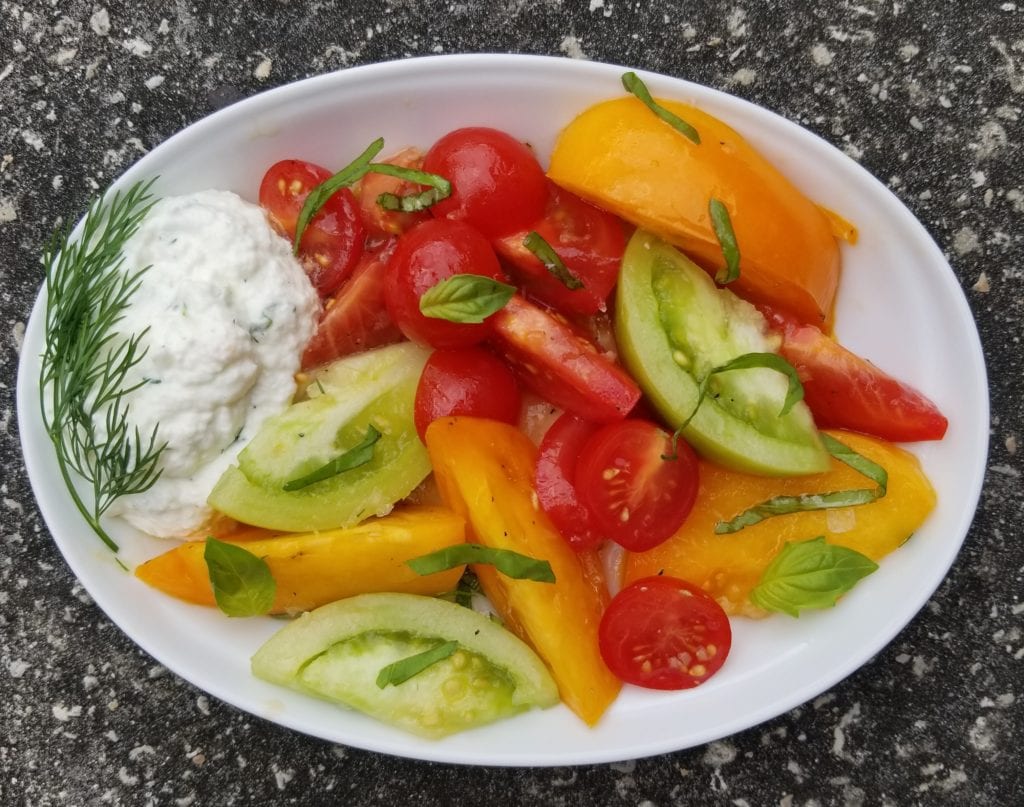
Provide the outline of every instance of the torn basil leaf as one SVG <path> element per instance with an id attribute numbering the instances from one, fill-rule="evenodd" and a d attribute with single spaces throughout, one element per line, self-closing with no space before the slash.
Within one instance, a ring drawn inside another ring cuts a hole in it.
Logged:
<path id="1" fill-rule="evenodd" d="M 694 143 L 699 145 L 701 141 L 699 134 L 696 128 L 656 102 L 652 97 L 646 85 L 635 72 L 630 71 L 622 75 L 621 80 L 625 89 L 636 97 L 643 103 L 656 115 Z"/>
<path id="2" fill-rule="evenodd" d="M 406 561 L 407 565 L 420 575 L 434 574 L 463 565 L 474 563 L 491 565 L 507 577 L 549 583 L 555 583 L 555 576 L 548 561 L 535 559 L 510 550 L 494 549 L 471 543 L 448 546 L 438 551 Z"/>
<path id="3" fill-rule="evenodd" d="M 515 287 L 489 277 L 471 274 L 456 274 L 434 285 L 421 296 L 419 304 L 420 312 L 427 317 L 462 323 L 479 324 L 503 307 L 516 291 Z"/>
<path id="4" fill-rule="evenodd" d="M 290 492 L 295 491 L 366 464 L 372 460 L 374 451 L 373 445 L 383 436 L 373 425 L 369 425 L 363 441 L 319 468 L 303 476 L 286 482 L 283 486 L 283 490 Z"/>
<path id="5" fill-rule="evenodd" d="M 709 212 L 714 232 L 719 243 L 726 263 L 725 267 L 716 274 L 715 282 L 723 286 L 740 278 L 740 251 L 732 225 L 729 211 L 723 202 L 716 198 L 712 198 L 709 203 Z"/>
<path id="6" fill-rule="evenodd" d="M 216 604 L 221 611 L 231 617 L 245 617 L 266 614 L 272 607 L 276 592 L 276 583 L 266 562 L 242 547 L 227 543 L 210 536 L 205 541 L 204 556 Z"/>
<path id="7" fill-rule="evenodd" d="M 458 647 L 458 643 L 454 641 L 448 641 L 426 651 L 405 658 L 383 667 L 376 678 L 376 685 L 382 689 L 389 685 L 397 686 L 419 674 L 431 666 L 453 655 Z"/>
<path id="8" fill-rule="evenodd" d="M 548 242 L 535 231 L 531 231 L 523 240 L 523 244 L 534 256 L 538 258 L 548 271 L 567 288 L 571 290 L 576 290 L 584 287 L 584 283 L 572 273 Z"/>

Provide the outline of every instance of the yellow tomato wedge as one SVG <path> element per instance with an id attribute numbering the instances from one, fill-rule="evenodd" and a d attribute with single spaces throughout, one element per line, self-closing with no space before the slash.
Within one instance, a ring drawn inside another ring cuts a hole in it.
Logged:
<path id="1" fill-rule="evenodd" d="M 237 541 L 229 536 L 226 542 L 238 545 L 266 561 L 277 585 L 272 613 L 306 611 L 333 601 L 365 593 L 388 592 L 434 595 L 454 590 L 465 567 L 424 576 L 417 575 L 406 565 L 406 561 L 465 541 L 465 520 L 445 507 L 418 507 L 405 509 L 351 528 L 309 533 L 290 533 L 271 538 Z M 204 557 L 205 543 L 198 541 L 184 543 L 136 567 L 135 574 L 144 582 L 175 597 L 197 604 L 214 606 L 215 602 Z"/>
<path id="2" fill-rule="evenodd" d="M 839 253 L 831 220 L 732 128 L 694 106 L 658 99 L 658 103 L 696 127 L 702 142 L 697 145 L 657 117 L 636 98 L 628 97 L 600 103 L 584 111 L 561 132 L 552 155 L 548 175 L 557 184 L 676 245 L 704 268 L 715 272 L 726 263 L 709 214 L 710 199 L 716 198 L 727 207 L 741 254 L 740 277 L 734 284 L 740 295 L 782 307 L 807 322 L 820 326 L 830 318 L 839 277 Z"/>
<path id="3" fill-rule="evenodd" d="M 805 511 L 770 518 L 731 534 L 715 534 L 716 523 L 729 520 L 751 507 L 773 497 L 874 487 L 871 481 L 834 458 L 829 471 L 818 475 L 784 479 L 753 476 L 727 470 L 701 460 L 699 489 L 695 506 L 681 529 L 665 543 L 644 553 L 631 553 L 626 560 L 626 583 L 651 575 L 662 573 L 694 582 L 718 600 L 727 613 L 762 617 L 764 613 L 750 602 L 749 595 L 767 566 L 785 544 L 824 536 L 828 542 L 853 549 L 876 561 L 901 545 L 917 529 L 935 506 L 936 496 L 916 457 L 898 446 L 858 433 L 828 432 L 838 440 L 886 469 L 888 477 L 887 495 L 869 504 L 831 510 Z"/>
<path id="4" fill-rule="evenodd" d="M 427 428 L 426 441 L 441 494 L 451 508 L 467 518 L 469 539 L 493 549 L 510 550 L 549 562 L 557 580 L 554 584 L 507 578 L 488 565 L 474 565 L 484 591 L 508 627 L 536 650 L 552 671 L 563 701 L 589 725 L 594 725 L 615 698 L 622 684 L 607 668 L 599 652 L 597 633 L 606 598 L 593 581 L 593 564 L 582 563 L 537 504 L 531 483 L 537 448 L 515 427 L 494 421 L 464 417 L 438 419 Z"/>

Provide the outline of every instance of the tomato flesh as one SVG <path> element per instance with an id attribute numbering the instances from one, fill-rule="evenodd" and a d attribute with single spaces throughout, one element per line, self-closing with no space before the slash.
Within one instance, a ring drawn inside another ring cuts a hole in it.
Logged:
<path id="1" fill-rule="evenodd" d="M 546 198 L 546 180 L 542 169 L 530 149 L 507 133 L 486 127 L 467 127 L 450 132 L 438 140 L 425 155 L 423 167 L 425 171 L 443 176 L 452 183 L 452 192 L 449 197 L 433 205 L 430 210 L 435 216 L 465 222 L 473 226 L 489 238 L 496 238 L 526 227 L 543 215 Z"/>
<path id="2" fill-rule="evenodd" d="M 336 291 L 355 268 L 363 251 L 365 231 L 359 216 L 355 198 L 349 189 L 343 188 L 332 195 L 308 223 L 300 242 L 298 256 L 310 279 L 322 298 L 328 297 Z M 311 190 L 331 176 L 331 171 L 307 161 L 289 159 L 280 161 L 271 166 L 264 175 L 259 192 L 259 203 L 269 214 L 272 222 L 285 237 L 294 240 L 298 218 L 304 202 Z"/>
<path id="3" fill-rule="evenodd" d="M 587 441 L 601 426 L 566 412 L 552 424 L 541 440 L 534 472 L 534 486 L 540 506 L 545 511 L 564 539 L 577 551 L 589 549 L 599 544 L 604 538 L 589 509 L 581 500 L 575 486 L 574 477 L 579 453 Z"/>
<path id="4" fill-rule="evenodd" d="M 490 334 L 492 316 L 481 323 L 463 323 L 428 317 L 421 313 L 419 306 L 421 296 L 438 283 L 456 274 L 474 274 L 504 281 L 505 276 L 488 241 L 473 228 L 463 223 L 441 219 L 431 219 L 420 224 L 402 237 L 388 263 L 385 282 L 386 305 L 391 316 L 404 334 L 413 341 L 439 348 L 468 346 L 480 342 Z"/>
<path id="5" fill-rule="evenodd" d="M 581 450 L 575 476 L 576 487 L 598 526 L 610 538 L 630 551 L 645 551 L 665 541 L 679 529 L 692 509 L 698 489 L 698 462 L 692 450 L 680 437 L 673 448 L 671 436 L 651 422 L 631 418 L 604 426 L 586 441 Z"/>
<path id="6" fill-rule="evenodd" d="M 763 311 L 771 324 L 784 335 L 780 352 L 796 369 L 804 387 L 804 398 L 819 428 L 838 428 L 862 432 L 894 442 L 907 442 L 942 439 L 949 423 L 933 402 L 916 390 L 892 377 L 871 363 L 850 351 L 812 325 L 805 325 L 782 311 L 762 306 Z"/>
<path id="7" fill-rule="evenodd" d="M 517 294 L 492 318 L 494 332 L 493 341 L 498 353 L 510 363 L 523 383 L 545 399 L 558 406 L 595 422 L 605 422 L 624 418 L 640 398 L 640 390 L 627 373 L 580 335 L 563 319 L 533 304 Z"/>
<path id="8" fill-rule="evenodd" d="M 505 260 L 524 291 L 563 312 L 590 315 L 606 309 L 606 301 L 615 285 L 625 246 L 622 224 L 617 217 L 589 204 L 568 191 L 549 183 L 548 198 L 544 216 L 527 229 L 494 241 L 495 251 Z M 583 284 L 581 288 L 571 289 L 553 275 L 541 261 L 523 244 L 530 230 L 537 232 L 552 248 L 572 275 Z"/>
<path id="9" fill-rule="evenodd" d="M 655 576 L 638 580 L 618 593 L 605 611 L 599 629 L 599 644 L 603 659 L 615 675 L 625 682 L 652 689 L 667 690 L 687 689 L 700 685 L 721 668 L 731 649 L 731 627 L 727 616 L 719 604 L 700 588 L 683 580 L 666 576 Z"/>
<path id="10" fill-rule="evenodd" d="M 435 350 L 428 359 L 421 375 L 415 398 L 414 415 L 416 427 L 421 440 L 425 440 L 426 427 L 440 417 L 463 415 L 492 419 L 515 425 L 519 418 L 521 397 L 515 377 L 506 365 L 491 353 L 479 347 Z"/>

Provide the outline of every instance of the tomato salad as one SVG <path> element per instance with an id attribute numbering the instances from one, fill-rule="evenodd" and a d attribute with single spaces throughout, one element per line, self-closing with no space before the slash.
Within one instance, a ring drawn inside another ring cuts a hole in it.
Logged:
<path id="1" fill-rule="evenodd" d="M 930 400 L 841 346 L 829 335 L 842 240 L 856 241 L 853 227 L 810 202 L 726 124 L 686 104 L 651 98 L 635 74 L 625 75 L 629 95 L 589 108 L 563 129 L 547 169 L 515 134 L 482 127 L 456 128 L 422 152 L 411 146 L 375 163 L 381 140 L 341 171 L 289 157 L 268 168 L 259 187 L 259 203 L 294 251 L 323 301 L 323 313 L 304 354 L 296 403 L 261 428 L 211 494 L 209 503 L 224 516 L 215 528 L 137 568 L 137 576 L 163 591 L 234 614 L 302 613 L 254 656 L 253 671 L 263 678 L 350 706 L 426 736 L 440 736 L 560 699 L 592 726 L 624 683 L 673 691 L 699 686 L 728 662 L 731 617 L 830 606 L 921 524 L 935 497 L 915 460 L 892 442 L 942 439 L 947 422 Z M 505 626 L 473 612 L 484 605 Z"/>

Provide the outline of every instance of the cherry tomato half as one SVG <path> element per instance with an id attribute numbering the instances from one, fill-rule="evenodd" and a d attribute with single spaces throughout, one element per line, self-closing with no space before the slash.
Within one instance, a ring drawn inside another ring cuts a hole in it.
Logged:
<path id="1" fill-rule="evenodd" d="M 731 649 L 731 627 L 727 616 L 719 604 L 700 588 L 680 579 L 664 576 L 655 576 L 638 580 L 618 593 L 606 609 L 599 627 L 599 646 L 604 661 L 615 675 L 625 682 L 652 689 L 673 690 L 692 688 L 704 682 L 722 667 Z"/>
<path id="2" fill-rule="evenodd" d="M 370 237 L 382 237 L 398 235 L 410 229 L 417 224 L 430 218 L 430 214 L 426 211 L 411 213 L 387 210 L 377 202 L 381 194 L 388 193 L 401 196 L 417 192 L 421 189 L 416 183 L 379 173 L 369 173 L 352 189 L 358 201 L 361 218 Z M 423 154 L 418 148 L 408 147 L 381 162 L 405 168 L 420 169 L 423 162 Z"/>
<path id="3" fill-rule="evenodd" d="M 547 204 L 543 217 L 528 229 L 496 240 L 494 244 L 497 253 L 508 262 L 511 271 L 521 282 L 524 291 L 564 313 L 593 314 L 605 310 L 607 298 L 615 285 L 625 246 L 622 224 L 617 217 L 589 204 L 568 191 L 549 183 Z M 568 269 L 582 284 L 580 288 L 570 289 L 550 272 L 545 266 L 523 243 L 530 230 L 536 231 L 552 248 Z"/>
<path id="4" fill-rule="evenodd" d="M 452 195 L 430 207 L 434 216 L 470 223 L 488 238 L 495 238 L 526 227 L 543 215 L 546 197 L 546 180 L 542 169 L 530 149 L 507 133 L 494 129 L 482 127 L 469 127 L 452 131 L 438 140 L 430 149 L 424 159 L 423 170 L 446 177 L 452 184 Z"/>
<path id="5" fill-rule="evenodd" d="M 421 296 L 436 284 L 456 274 L 476 274 L 504 281 L 505 277 L 490 245 L 475 229 L 463 223 L 439 219 L 431 219 L 418 225 L 402 237 L 387 266 L 385 289 L 388 311 L 402 332 L 411 340 L 439 348 L 468 346 L 480 342 L 490 333 L 492 316 L 480 324 L 462 323 L 427 317 L 421 313 L 419 306 Z"/>
<path id="6" fill-rule="evenodd" d="M 423 441 L 427 426 L 438 418 L 455 415 L 464 415 L 491 419 L 513 424 L 519 420 L 521 396 L 514 375 L 502 361 L 484 349 L 477 347 L 435 350 L 428 359 L 421 375 L 415 398 L 414 417 L 418 434 Z"/>
<path id="7" fill-rule="evenodd" d="M 545 399 L 558 406 L 595 422 L 605 422 L 624 418 L 640 398 L 640 390 L 628 374 L 571 327 L 565 320 L 529 302 L 517 294 L 492 317 L 496 351 L 510 363 L 523 383 Z"/>
<path id="8" fill-rule="evenodd" d="M 592 512 L 596 523 L 611 539 L 630 551 L 645 551 L 665 541 L 677 531 L 693 507 L 698 489 L 698 462 L 692 450 L 682 439 L 677 440 L 674 452 L 670 435 L 649 421 L 632 418 L 604 426 L 585 443 L 580 454 L 574 481 L 582 499 Z"/>
<path id="9" fill-rule="evenodd" d="M 299 256 L 310 279 L 322 298 L 330 296 L 352 272 L 362 254 L 365 232 L 359 217 L 355 198 L 346 187 L 332 195 L 308 224 L 300 241 Z M 259 203 L 270 215 L 272 221 L 284 236 L 294 240 L 298 216 L 309 192 L 332 175 L 328 170 L 315 164 L 300 160 L 282 160 L 271 166 L 263 177 L 259 192 Z"/>
<path id="10" fill-rule="evenodd" d="M 562 536 L 577 551 L 592 548 L 601 542 L 604 537 L 587 506 L 581 501 L 575 486 L 574 477 L 579 453 L 585 443 L 601 427 L 570 413 L 564 413 L 551 425 L 540 442 L 534 474 L 534 487 L 540 505 Z"/>
<path id="11" fill-rule="evenodd" d="M 809 407 L 819 428 L 839 428 L 862 432 L 894 442 L 906 442 L 942 439 L 949 423 L 933 402 L 916 390 L 892 377 L 871 363 L 850 351 L 812 325 L 805 325 L 779 310 L 761 306 L 768 320 L 784 337 L 780 352 L 796 369 L 804 387 L 804 400 Z"/>

